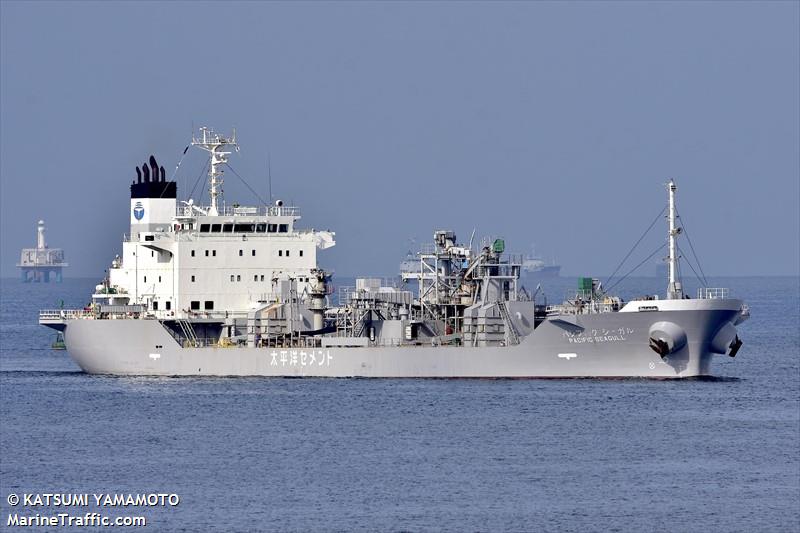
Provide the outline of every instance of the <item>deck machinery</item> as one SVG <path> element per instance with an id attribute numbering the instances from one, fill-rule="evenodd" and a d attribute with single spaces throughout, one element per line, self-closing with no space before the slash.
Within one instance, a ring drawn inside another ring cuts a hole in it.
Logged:
<path id="1" fill-rule="evenodd" d="M 458 244 L 454 231 L 435 231 L 433 243 L 418 253 L 419 267 L 402 274 L 403 287 L 382 286 L 379 279 L 359 279 L 354 290 L 343 291 L 342 306 L 328 310 L 328 316 L 336 326 L 336 335 L 343 338 L 365 336 L 371 344 L 396 346 L 411 345 L 437 345 L 498 346 L 519 343 L 519 336 L 509 314 L 516 307 L 531 308 L 530 296 L 518 286 L 521 262 L 513 257 L 504 255 L 504 243 L 500 238 L 477 252 Z M 544 306 L 539 306 L 540 316 L 544 317 Z M 404 287 L 412 288 L 416 284 L 416 294 Z"/>

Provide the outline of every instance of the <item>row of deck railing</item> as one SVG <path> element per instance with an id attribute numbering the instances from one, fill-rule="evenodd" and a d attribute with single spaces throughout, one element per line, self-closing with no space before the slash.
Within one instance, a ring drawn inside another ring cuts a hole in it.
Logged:
<path id="1" fill-rule="evenodd" d="M 102 306 L 92 309 L 49 309 L 39 311 L 39 321 L 58 320 L 89 319 L 116 319 L 139 318 L 143 317 L 164 320 L 197 319 L 235 319 L 248 318 L 250 314 L 246 311 L 209 311 L 201 310 L 165 311 L 155 311 L 147 310 L 142 306 Z M 266 320 L 267 317 L 262 317 L 258 320 Z M 263 305 L 270 305 L 268 302 Z"/>
<path id="2" fill-rule="evenodd" d="M 217 208 L 218 216 L 292 216 L 296 217 L 301 216 L 301 210 L 299 207 L 289 206 L 226 206 Z M 175 214 L 179 217 L 186 217 L 203 216 L 199 210 L 207 212 L 210 207 L 202 206 L 197 206 L 177 205 Z"/>
<path id="3" fill-rule="evenodd" d="M 714 288 L 702 287 L 698 288 L 697 297 L 699 299 L 728 299 L 730 292 L 728 288 Z"/>
<path id="4" fill-rule="evenodd" d="M 295 228 L 290 232 L 284 233 L 246 232 L 222 232 L 214 233 L 200 232 L 197 227 L 191 230 L 149 232 L 145 235 L 154 237 L 150 241 L 166 238 L 173 240 L 181 241 L 190 240 L 189 237 L 195 238 L 200 235 L 204 237 L 212 237 L 217 238 L 221 237 L 228 238 L 236 238 L 245 241 L 249 238 L 255 237 L 259 238 L 267 236 L 279 236 L 283 239 L 290 238 L 298 238 L 309 233 L 313 233 L 313 230 L 305 228 L 301 229 Z M 133 240 L 129 234 L 122 234 L 122 242 L 139 242 L 139 240 Z"/>
<path id="5" fill-rule="evenodd" d="M 94 312 L 82 309 L 49 309 L 39 311 L 39 320 L 73 319 L 90 318 L 94 318 Z"/>

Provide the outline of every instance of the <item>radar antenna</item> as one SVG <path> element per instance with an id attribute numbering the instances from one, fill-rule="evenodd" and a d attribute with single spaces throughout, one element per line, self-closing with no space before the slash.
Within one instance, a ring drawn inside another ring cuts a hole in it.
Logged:
<path id="1" fill-rule="evenodd" d="M 216 216 L 219 214 L 218 207 L 222 202 L 222 196 L 223 192 L 222 187 L 223 181 L 222 177 L 223 173 L 221 166 L 227 163 L 227 157 L 232 152 L 228 151 L 224 151 L 224 147 L 232 146 L 238 153 L 239 147 L 236 141 L 236 133 L 234 129 L 231 137 L 224 137 L 216 133 L 213 129 L 206 127 L 202 127 L 198 129 L 200 134 L 197 138 L 193 133 L 191 145 L 196 146 L 210 153 L 209 184 L 209 191 L 211 204 L 207 215 Z"/>

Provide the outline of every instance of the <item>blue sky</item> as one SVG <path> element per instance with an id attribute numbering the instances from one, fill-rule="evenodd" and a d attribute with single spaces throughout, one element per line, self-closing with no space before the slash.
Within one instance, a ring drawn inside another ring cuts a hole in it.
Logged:
<path id="1" fill-rule="evenodd" d="M 663 183 L 672 176 L 679 185 L 679 208 L 707 274 L 799 274 L 800 134 L 800 51 L 798 2 L 518 3 L 308 3 L 0 2 L 0 274 L 13 277 L 20 248 L 35 244 L 35 220 L 46 219 L 50 245 L 66 248 L 70 276 L 100 276 L 119 248 L 128 223 L 129 185 L 136 165 L 152 154 L 171 171 L 189 140 L 192 124 L 237 130 L 242 152 L 231 157 L 231 166 L 265 197 L 267 155 L 271 154 L 274 195 L 302 206 L 305 226 L 336 230 L 338 246 L 320 255 L 323 265 L 341 274 L 393 274 L 408 248 L 408 239 L 428 240 L 436 228 L 452 228 L 466 240 L 474 227 L 479 235 L 503 236 L 511 249 L 526 253 L 533 242 L 544 257 L 558 259 L 567 274 L 608 274 L 664 205 Z M 194 184 L 205 162 L 201 151 L 190 151 L 178 176 L 179 196 Z M 257 203 L 246 187 L 228 172 L 224 190 L 228 202 Z M 634 262 L 664 241 L 665 224 L 660 224 Z"/>

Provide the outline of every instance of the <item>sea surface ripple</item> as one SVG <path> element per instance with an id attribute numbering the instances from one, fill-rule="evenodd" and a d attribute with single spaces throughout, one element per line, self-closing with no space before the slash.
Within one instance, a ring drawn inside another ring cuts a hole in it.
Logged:
<path id="1" fill-rule="evenodd" d="M 181 500 L 179 506 L 107 513 L 145 515 L 152 531 L 672 531 L 800 531 L 800 327 L 798 278 L 720 278 L 712 284 L 731 287 L 752 308 L 752 319 L 739 327 L 744 346 L 735 360 L 722 356 L 714 364 L 715 379 L 675 381 L 617 380 L 440 380 L 143 378 L 92 376 L 81 373 L 64 352 L 51 351 L 52 331 L 37 325 L 38 308 L 84 305 L 95 281 L 71 278 L 60 285 L 24 285 L 17 280 L 2 279 L 0 313 L 0 531 L 10 513 L 59 511 L 8 506 L 9 493 L 177 493 Z M 629 295 L 664 291 L 661 280 L 638 278 L 630 281 Z M 575 279 L 551 280 L 550 300 L 559 300 Z"/>

